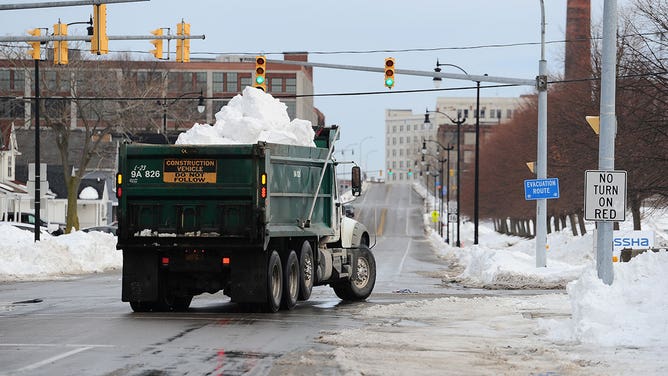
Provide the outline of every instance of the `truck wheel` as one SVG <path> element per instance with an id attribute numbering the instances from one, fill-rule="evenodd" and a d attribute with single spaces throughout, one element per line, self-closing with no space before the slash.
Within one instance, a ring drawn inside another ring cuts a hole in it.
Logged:
<path id="1" fill-rule="evenodd" d="M 188 310 L 193 298 L 193 296 L 189 295 L 188 296 L 178 297 L 174 297 L 172 303 L 172 309 L 175 311 L 179 312 L 183 312 Z"/>
<path id="2" fill-rule="evenodd" d="M 356 259 L 356 263 L 353 274 L 350 279 L 343 280 L 332 285 L 337 296 L 343 300 L 358 301 L 366 299 L 371 293 L 375 285 L 376 273 L 376 267 L 375 258 L 367 246 L 361 245 L 358 250 Z"/>
<path id="3" fill-rule="evenodd" d="M 147 302 L 131 301 L 130 304 L 131 307 L 134 312 L 147 312 L 151 311 L 154 307 L 154 304 L 152 303 Z"/>
<path id="4" fill-rule="evenodd" d="M 282 298 L 282 290 L 283 284 L 282 270 L 280 257 L 276 251 L 273 250 L 269 258 L 267 269 L 267 296 L 266 311 L 271 312 L 276 312 L 279 310 Z"/>
<path id="5" fill-rule="evenodd" d="M 299 282 L 299 295 L 298 299 L 302 301 L 309 299 L 311 294 L 314 283 L 315 272 L 313 252 L 309 242 L 305 241 L 302 246 L 300 255 L 299 266 L 300 273 Z"/>
<path id="6" fill-rule="evenodd" d="M 282 307 L 291 311 L 296 305 L 299 291 L 300 279 L 300 271 L 299 264 L 296 253 L 294 251 L 290 251 L 283 268 L 283 286 Z"/>

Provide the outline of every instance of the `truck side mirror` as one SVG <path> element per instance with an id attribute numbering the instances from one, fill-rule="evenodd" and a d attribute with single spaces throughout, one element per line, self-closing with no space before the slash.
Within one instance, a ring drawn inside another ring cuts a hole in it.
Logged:
<path id="1" fill-rule="evenodd" d="M 353 196 L 359 196 L 361 193 L 362 184 L 361 177 L 361 170 L 359 166 L 354 166 L 353 168 L 352 166 L 351 178 L 352 192 Z"/>

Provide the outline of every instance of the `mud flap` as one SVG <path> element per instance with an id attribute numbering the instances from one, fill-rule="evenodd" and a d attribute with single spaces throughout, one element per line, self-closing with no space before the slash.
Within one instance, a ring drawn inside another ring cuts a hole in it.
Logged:
<path id="1" fill-rule="evenodd" d="M 229 289 L 226 293 L 234 303 L 262 303 L 266 301 L 267 297 L 267 255 L 263 252 L 253 253 L 253 254 L 234 257 L 231 264 L 231 281 Z"/>
<path id="2" fill-rule="evenodd" d="M 123 257 L 122 292 L 122 301 L 127 302 L 149 302 L 158 300 L 159 281 L 158 280 L 158 258 L 157 254 L 138 251 L 131 251 L 123 250 Z"/>

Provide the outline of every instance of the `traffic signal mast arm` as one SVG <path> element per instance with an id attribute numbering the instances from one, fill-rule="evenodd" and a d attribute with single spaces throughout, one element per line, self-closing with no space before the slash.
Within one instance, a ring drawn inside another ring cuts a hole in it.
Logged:
<path id="1" fill-rule="evenodd" d="M 77 41 L 90 42 L 93 36 L 85 35 L 76 36 L 78 35 L 57 36 L 53 35 L 45 36 L 29 36 L 0 36 L 0 42 L 44 42 L 42 43 L 53 41 Z M 123 36 L 115 36 L 111 35 L 107 37 L 110 40 L 144 40 L 165 39 L 169 40 L 188 39 L 205 39 L 205 35 L 188 35 L 190 36 L 169 35 L 155 36 L 157 35 Z"/>
<path id="2" fill-rule="evenodd" d="M 519 85 L 536 86 L 536 79 L 524 79 L 504 77 L 479 75 L 468 75 L 464 74 L 439 72 L 396 69 L 395 74 L 399 75 L 420 76 L 433 78 L 436 77 L 460 80 L 486 82 L 493 83 Z M 279 63 L 285 65 L 296 65 L 310 67 L 349 70 L 385 73 L 385 67 L 373 67 L 346 65 L 333 64 L 313 62 L 291 61 L 285 60 L 267 60 L 268 63 Z"/>

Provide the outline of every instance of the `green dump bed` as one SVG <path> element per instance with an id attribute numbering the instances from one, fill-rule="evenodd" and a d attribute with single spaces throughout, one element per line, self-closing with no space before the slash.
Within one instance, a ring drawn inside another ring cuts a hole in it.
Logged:
<path id="1" fill-rule="evenodd" d="M 265 247 L 271 237 L 333 235 L 335 177 L 332 162 L 327 163 L 328 148 L 261 143 L 250 145 L 168 145 L 124 144 L 120 146 L 119 173 L 117 184 L 119 233 L 118 248 L 155 247 L 163 248 L 208 246 L 225 247 Z M 326 169 L 310 222 L 309 215 L 324 165 Z"/>

